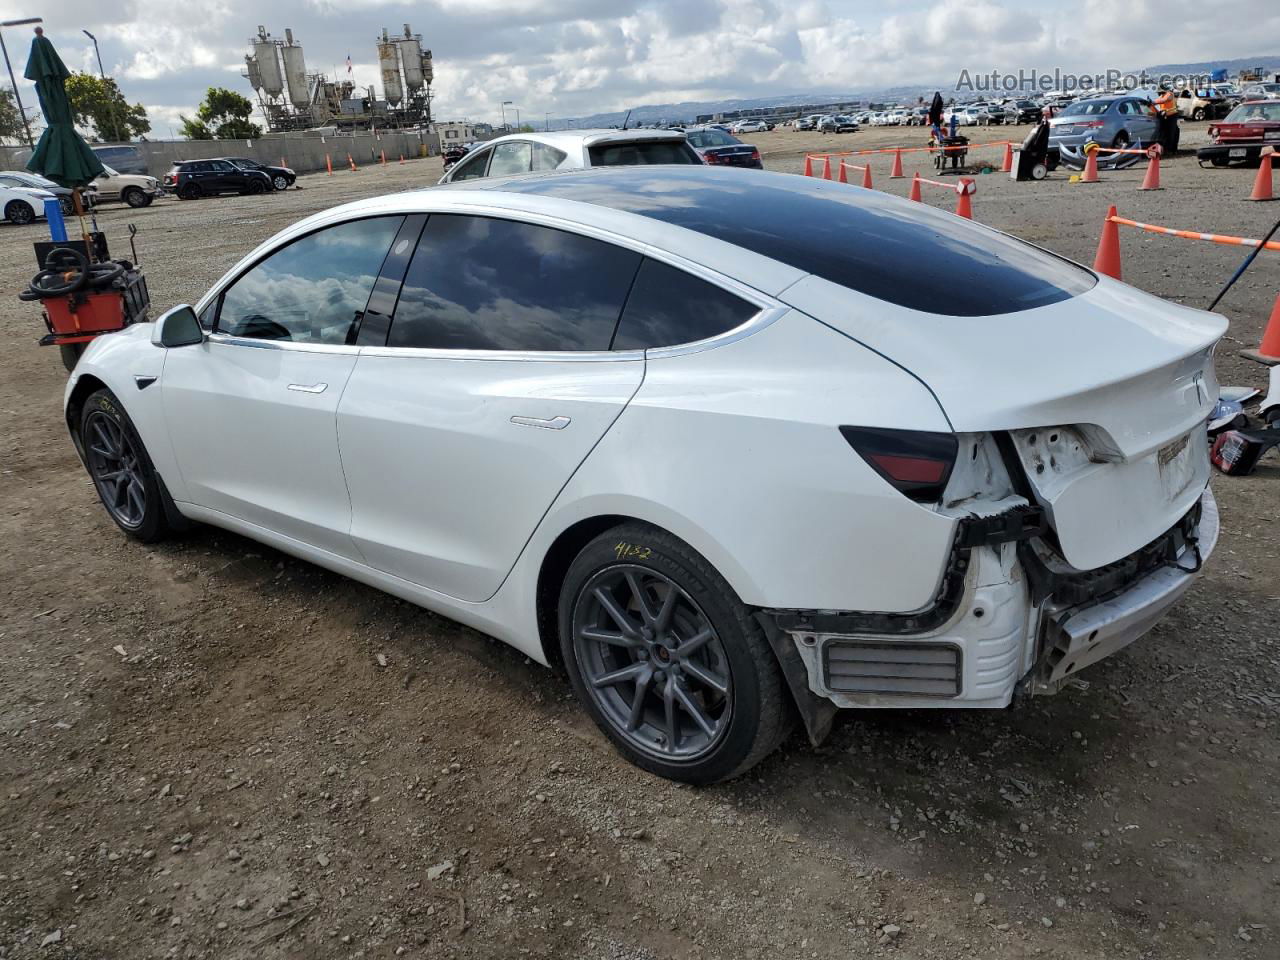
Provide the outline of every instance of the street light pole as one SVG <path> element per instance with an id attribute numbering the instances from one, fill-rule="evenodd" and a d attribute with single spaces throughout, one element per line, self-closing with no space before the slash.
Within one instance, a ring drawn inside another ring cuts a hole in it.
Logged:
<path id="1" fill-rule="evenodd" d="M 0 51 L 2 51 L 14 93 L 17 107 L 22 120 L 28 145 L 34 148 L 34 143 L 20 94 L 3 39 L 2 29 L 0 29 Z M 42 23 L 44 18 L 38 17 L 28 18 L 0 22 L 0 28 Z"/>
<path id="2" fill-rule="evenodd" d="M 544 112 L 544 132 L 549 132 L 549 112 Z"/>
<path id="3" fill-rule="evenodd" d="M 502 101 L 501 103 L 502 121 L 502 125 L 505 132 L 507 125 L 505 115 L 505 106 L 514 103 L 511 101 Z"/>
<path id="4" fill-rule="evenodd" d="M 81 31 L 92 40 L 93 43 L 103 85 L 104 96 L 109 96 L 109 92 L 107 88 L 105 74 L 96 36 L 86 29 Z M 115 130 L 117 143 L 121 141 L 121 131 L 118 120 L 114 114 L 113 104 L 108 100 L 108 107 L 109 115 Z"/>

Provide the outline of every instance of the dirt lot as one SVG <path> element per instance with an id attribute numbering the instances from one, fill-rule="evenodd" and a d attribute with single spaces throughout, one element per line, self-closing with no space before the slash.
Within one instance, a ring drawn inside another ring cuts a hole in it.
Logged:
<path id="1" fill-rule="evenodd" d="M 1274 455 L 1253 478 L 1215 482 L 1225 525 L 1219 550 L 1194 592 L 1149 638 L 1086 672 L 1077 688 L 1006 713 L 870 713 L 847 717 L 820 752 L 797 739 L 743 780 L 712 789 L 688 789 L 652 779 L 618 759 L 573 704 L 566 680 L 466 629 L 235 536 L 207 530 L 154 549 L 126 542 L 103 513 L 60 425 L 64 375 L 55 352 L 37 347 L 38 314 L 15 297 L 32 272 L 31 244 L 43 227 L 0 227 L 0 664 L 0 958 L 287 957 L 826 958 L 874 955 L 931 958 L 1275 958 L 1280 952 L 1280 466 Z M 999 175 L 977 176 L 976 218 L 1089 262 L 1108 203 L 1141 221 L 1258 237 L 1280 213 L 1280 205 L 1245 203 L 1254 171 L 1202 170 L 1186 156 L 1165 164 L 1163 192 L 1139 193 L 1140 170 L 1110 175 L 1102 185 L 1019 184 Z M 110 209 L 100 218 L 119 254 L 132 221 L 155 304 L 191 301 L 251 246 L 302 215 L 347 199 L 435 182 L 436 161 L 308 177 L 288 194 Z M 1236 249 L 1125 233 L 1125 279 L 1169 298 L 1204 306 L 1243 257 Z M 1235 358 L 1240 345 L 1255 346 L 1280 284 L 1280 261 L 1267 256 L 1223 304 L 1232 328 L 1218 355 L 1223 382 L 1262 384 L 1263 369 Z M 885 130 L 833 137 L 781 132 L 755 137 L 770 168 L 798 172 L 804 148 L 922 141 L 921 131 Z M 882 159 L 875 184 L 905 195 Z"/>

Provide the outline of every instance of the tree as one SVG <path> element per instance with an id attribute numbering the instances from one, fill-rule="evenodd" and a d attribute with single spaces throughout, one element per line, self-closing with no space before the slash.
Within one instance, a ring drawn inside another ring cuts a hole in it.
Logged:
<path id="1" fill-rule="evenodd" d="M 92 127 L 95 138 L 99 140 L 128 140 L 152 130 L 144 106 L 140 103 L 129 105 L 113 78 L 103 78 L 87 73 L 75 72 L 66 80 L 66 90 L 77 125 Z"/>
<path id="2" fill-rule="evenodd" d="M 0 140 L 16 140 L 21 142 L 25 136 L 22 119 L 17 108 L 14 96 L 11 90 L 5 89 L 0 89 Z"/>
<path id="3" fill-rule="evenodd" d="M 211 87 L 207 90 L 205 98 L 198 108 L 194 119 L 182 115 L 182 134 L 190 139 L 203 140 L 216 139 L 256 139 L 262 135 L 261 128 L 248 120 L 254 109 L 252 102 L 238 93 L 223 88 Z"/>

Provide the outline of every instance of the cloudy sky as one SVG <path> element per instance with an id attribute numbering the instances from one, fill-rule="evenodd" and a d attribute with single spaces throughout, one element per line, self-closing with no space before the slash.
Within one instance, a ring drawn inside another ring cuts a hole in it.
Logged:
<path id="1" fill-rule="evenodd" d="M 569 116 L 655 103 L 817 91 L 844 92 L 902 84 L 952 85 L 961 69 L 982 72 L 1036 68 L 1094 72 L 1164 63 L 1280 54 L 1280 3 L 1270 0 L 1138 0 L 1077 0 L 1071 4 L 1035 5 L 1007 0 L 542 0 L 274 0 L 0 0 L 0 19 L 43 15 L 46 29 L 71 69 L 97 69 L 84 28 L 97 34 L 106 71 L 116 77 L 128 98 L 147 106 L 156 138 L 168 136 L 180 113 L 190 113 L 211 84 L 252 93 L 240 74 L 249 40 L 260 22 L 277 37 L 289 26 L 305 49 L 308 70 L 344 71 L 350 54 L 357 84 L 376 82 L 375 38 L 384 26 L 397 34 L 408 21 L 435 53 L 437 119 L 497 120 L 501 101 L 513 100 L 526 119 Z M 17 74 L 24 67 L 31 28 L 8 28 L 4 34 Z"/>

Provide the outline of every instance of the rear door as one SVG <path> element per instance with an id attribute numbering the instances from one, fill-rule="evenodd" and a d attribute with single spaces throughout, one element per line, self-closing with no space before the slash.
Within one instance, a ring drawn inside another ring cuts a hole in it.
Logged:
<path id="1" fill-rule="evenodd" d="M 338 408 L 338 436 L 352 506 L 351 537 L 372 567 L 467 602 L 486 600 L 495 593 L 557 494 L 628 403 L 644 377 L 643 351 L 610 351 L 617 323 L 641 259 L 638 253 L 573 233 L 512 220 L 433 213 L 410 264 L 384 347 L 364 347 Z"/>

